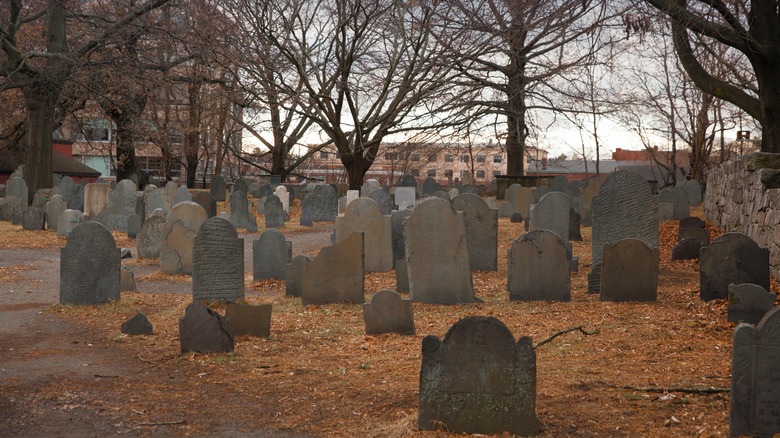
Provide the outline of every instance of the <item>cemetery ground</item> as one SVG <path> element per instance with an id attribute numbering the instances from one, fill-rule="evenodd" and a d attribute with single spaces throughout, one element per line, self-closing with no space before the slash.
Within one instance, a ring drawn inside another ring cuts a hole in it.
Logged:
<path id="1" fill-rule="evenodd" d="M 416 427 L 422 338 L 431 333 L 442 338 L 453 323 L 469 315 L 493 316 L 503 321 L 516 337 L 530 335 L 537 346 L 537 384 L 536 411 L 541 427 L 540 436 L 727 436 L 733 324 L 727 323 L 726 301 L 704 302 L 699 299 L 698 262 L 669 260 L 677 235 L 677 221 L 660 223 L 661 260 L 657 303 L 611 303 L 586 293 L 590 258 L 590 228 L 583 228 L 583 242 L 574 242 L 574 255 L 580 256 L 579 272 L 572 274 L 572 302 L 510 302 L 506 290 L 506 253 L 512 241 L 526 231 L 503 217 L 499 224 L 499 272 L 474 272 L 473 284 L 480 303 L 453 306 L 413 304 L 417 335 L 365 336 L 362 310 L 359 305 L 301 306 L 299 298 L 285 298 L 283 281 L 252 282 L 251 264 L 246 272 L 247 303 L 273 303 L 270 338 L 238 337 L 233 354 L 180 353 L 177 322 L 192 299 L 190 277 L 157 273 L 156 260 L 122 260 L 134 271 L 138 292 L 123 292 L 120 301 L 101 306 L 64 306 L 56 304 L 59 290 L 59 250 L 66 240 L 50 231 L 31 232 L 0 221 L 0 436 L 84 435 L 355 436 L 445 436 L 447 432 L 419 432 Z M 293 242 L 294 254 L 315 254 L 333 226 L 317 223 L 314 230 L 288 225 L 284 231 Z M 154 325 L 154 335 L 130 337 L 120 334 L 120 324 L 141 310 Z M 365 274 L 366 301 L 378 290 L 396 288 L 393 271 Z M 132 247 L 134 242 L 114 232 L 119 247 Z M 712 238 L 721 233 L 708 224 Z M 780 291 L 773 279 L 772 292 Z"/>

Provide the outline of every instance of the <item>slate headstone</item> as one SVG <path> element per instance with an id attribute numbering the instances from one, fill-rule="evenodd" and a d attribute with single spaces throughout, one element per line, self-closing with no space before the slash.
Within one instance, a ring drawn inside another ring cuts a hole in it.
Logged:
<path id="1" fill-rule="evenodd" d="M 306 226 L 310 227 L 313 226 L 312 213 L 313 194 L 307 194 L 301 202 L 301 215 L 298 223 L 302 226 Z"/>
<path id="2" fill-rule="evenodd" d="M 18 212 L 23 211 L 22 208 L 23 201 L 19 198 L 15 196 L 6 196 L 0 200 L 0 220 L 5 221 L 11 221 L 14 216 Z"/>
<path id="3" fill-rule="evenodd" d="M 40 208 L 33 206 L 24 210 L 22 217 L 22 228 L 26 230 L 43 230 L 45 227 L 46 219 L 45 212 Z"/>
<path id="4" fill-rule="evenodd" d="M 198 230 L 193 249 L 192 284 L 193 302 L 233 302 L 244 298 L 244 244 L 243 239 L 239 238 L 235 229 L 229 221 L 219 217 L 213 217 L 204 221 Z"/>
<path id="5" fill-rule="evenodd" d="M 56 194 L 53 189 L 46 188 L 42 188 L 37 190 L 33 198 L 32 206 L 38 207 L 39 208 L 44 209 L 46 203 L 51 200 L 51 198 Z"/>
<path id="6" fill-rule="evenodd" d="M 672 248 L 671 255 L 671 260 L 691 260 L 698 259 L 700 251 L 703 246 L 702 242 L 695 238 L 689 237 L 681 240 Z"/>
<path id="7" fill-rule="evenodd" d="M 696 240 L 702 244 L 702 246 L 709 246 L 710 242 L 710 234 L 709 230 L 702 228 L 683 228 L 678 231 L 678 241 L 681 241 L 687 238 L 692 238 Z"/>
<path id="8" fill-rule="evenodd" d="M 236 193 L 234 192 L 240 191 L 246 194 L 248 193 L 248 183 L 245 179 L 241 178 L 237 179 L 239 180 L 236 180 L 231 188 L 231 193 Z"/>
<path id="9" fill-rule="evenodd" d="M 264 203 L 265 219 L 265 225 L 266 229 L 271 228 L 284 228 L 284 211 L 282 201 L 275 195 L 269 195 Z"/>
<path id="10" fill-rule="evenodd" d="M 181 348 L 182 353 L 189 351 L 198 352 L 230 352 L 234 350 L 234 340 L 231 330 L 229 320 L 201 303 L 192 303 L 187 306 L 184 317 L 179 319 L 179 329 Z"/>
<path id="11" fill-rule="evenodd" d="M 523 216 L 519 213 L 515 213 L 511 215 L 510 219 L 510 223 L 522 223 L 525 221 L 524 220 Z"/>
<path id="12" fill-rule="evenodd" d="M 225 316 L 230 322 L 231 332 L 234 338 L 248 335 L 259 337 L 266 337 L 270 336 L 270 328 L 272 309 L 272 304 L 253 305 L 247 304 L 229 303 L 226 307 Z"/>
<path id="13" fill-rule="evenodd" d="M 600 291 L 600 301 L 638 301 L 647 302 L 656 300 L 659 268 L 659 248 L 648 248 L 641 240 L 627 238 L 619 240 L 616 244 L 604 243 L 601 272 Z"/>
<path id="14" fill-rule="evenodd" d="M 701 184 L 696 180 L 693 179 L 686 182 L 684 187 L 689 201 L 689 205 L 694 207 L 699 206 L 702 202 L 702 193 Z"/>
<path id="15" fill-rule="evenodd" d="M 192 195 L 189 190 L 186 186 L 182 185 L 183 186 L 178 187 L 173 199 L 173 207 L 180 202 L 188 202 L 193 200 Z"/>
<path id="16" fill-rule="evenodd" d="M 524 234 L 513 241 L 507 257 L 507 289 L 510 295 L 510 300 L 520 300 L 571 301 L 571 294 L 570 266 L 567 257 L 567 250 L 564 243 L 557 234 L 549 230 L 541 229 Z"/>
<path id="17" fill-rule="evenodd" d="M 438 191 L 442 191 L 442 188 L 436 180 L 431 177 L 427 177 L 423 182 L 422 187 L 422 191 L 423 195 L 432 195 Z"/>
<path id="18" fill-rule="evenodd" d="M 518 214 L 522 219 L 522 215 L 519 213 L 515 213 L 515 206 L 511 202 L 505 201 L 498 205 L 497 213 L 499 217 L 503 218 L 510 217 L 511 218 L 514 214 Z"/>
<path id="19" fill-rule="evenodd" d="M 153 335 L 153 327 L 152 325 L 144 313 L 139 312 L 135 315 L 121 324 L 121 333 L 129 335 Z"/>
<path id="20" fill-rule="evenodd" d="M 222 202 L 226 200 L 226 183 L 224 179 L 221 175 L 214 175 L 212 177 L 209 189 L 210 189 L 210 193 L 213 199 L 218 202 Z"/>
<path id="21" fill-rule="evenodd" d="M 120 249 L 116 247 L 114 238 L 108 229 L 96 222 L 83 222 L 74 228 L 68 237 L 65 247 L 61 249 L 60 260 L 60 304 L 90 305 L 102 304 L 120 298 L 120 283 L 121 261 Z"/>
<path id="22" fill-rule="evenodd" d="M 303 270 L 312 261 L 311 258 L 305 255 L 297 255 L 285 268 L 285 295 L 288 297 L 300 297 L 302 292 Z"/>
<path id="23" fill-rule="evenodd" d="M 386 191 L 381 189 L 370 192 L 372 193 L 368 197 L 373 200 L 377 203 L 383 215 L 390 215 L 394 210 L 395 203 L 392 195 L 391 195 Z"/>
<path id="24" fill-rule="evenodd" d="M 470 184 L 465 184 L 461 186 L 459 190 L 458 189 L 459 194 L 468 194 L 479 195 L 479 191 L 474 185 Z"/>
<path id="25" fill-rule="evenodd" d="M 201 206 L 192 202 L 181 202 L 174 207 L 164 223 L 159 225 L 160 237 L 160 271 L 164 273 L 193 275 L 193 259 L 192 255 L 195 239 L 201 226 L 207 219 L 206 214 Z"/>
<path id="26" fill-rule="evenodd" d="M 582 241 L 581 230 L 580 231 L 581 218 L 580 214 L 572 207 L 570 210 L 569 219 L 569 241 Z"/>
<path id="27" fill-rule="evenodd" d="M 374 192 L 381 190 L 381 185 L 378 180 L 374 179 L 375 178 L 371 178 L 364 181 L 362 188 L 361 186 L 360 195 L 362 197 L 369 197 Z"/>
<path id="28" fill-rule="evenodd" d="M 212 217 L 216 216 L 216 211 L 217 209 L 216 202 L 211 196 L 209 192 L 203 191 L 195 191 L 192 197 L 192 201 L 200 205 L 204 208 L 208 217 Z M 147 211 L 147 215 L 152 212 Z M 249 213 L 251 215 L 251 209 Z"/>
<path id="29" fill-rule="evenodd" d="M 355 233 L 333 246 L 323 248 L 312 262 L 304 268 L 301 295 L 303 305 L 315 304 L 342 303 L 362 304 L 364 300 L 364 276 L 363 233 Z"/>
<path id="30" fill-rule="evenodd" d="M 286 278 L 286 266 L 292 261 L 292 242 L 287 241 L 283 233 L 275 229 L 266 229 L 257 240 L 253 241 L 253 280 L 256 281 L 267 279 L 273 279 L 282 280 Z"/>
<path id="31" fill-rule="evenodd" d="M 65 175 L 58 184 L 56 192 L 65 198 L 68 204 L 68 208 L 81 211 L 84 211 L 85 194 L 84 189 L 81 185 L 75 183 L 73 179 Z"/>
<path id="32" fill-rule="evenodd" d="M 68 236 L 76 226 L 83 222 L 83 218 L 84 214 L 80 211 L 76 210 L 66 209 L 60 216 L 58 220 L 57 229 L 57 236 Z"/>
<path id="33" fill-rule="evenodd" d="M 22 178 L 16 177 L 12 177 L 7 180 L 6 185 L 6 197 L 10 197 L 13 196 L 21 200 L 21 211 L 25 210 L 29 204 L 29 198 L 28 187 L 26 183 Z"/>
<path id="34" fill-rule="evenodd" d="M 590 227 L 593 225 L 592 218 L 592 200 L 599 192 L 601 184 L 605 178 L 599 175 L 595 175 L 585 179 L 583 182 L 582 188 L 580 196 L 581 204 L 582 226 L 586 227 Z"/>
<path id="35" fill-rule="evenodd" d="M 415 330 L 412 305 L 411 300 L 402 298 L 399 294 L 391 290 L 384 289 L 373 295 L 370 302 L 363 304 L 363 311 L 366 335 L 375 335 L 387 333 L 396 333 L 404 335 L 415 335 Z"/>
<path id="36" fill-rule="evenodd" d="M 138 251 L 138 257 L 143 259 L 156 258 L 160 258 L 160 253 L 161 233 L 160 226 L 165 223 L 167 218 L 163 210 L 158 210 L 143 222 L 140 233 L 136 237 L 136 244 Z"/>
<path id="37" fill-rule="evenodd" d="M 396 187 L 394 197 L 395 203 L 399 210 L 404 210 L 411 206 L 414 206 L 416 198 L 416 190 L 412 187 L 405 187 Z"/>
<path id="38" fill-rule="evenodd" d="M 778 295 L 767 291 L 762 287 L 758 285 L 748 283 L 736 285 L 732 283 L 729 285 L 728 310 L 727 318 L 729 322 L 738 323 L 758 324 L 765 314 L 771 310 Z"/>
<path id="39" fill-rule="evenodd" d="M 690 217 L 690 216 L 686 218 L 680 219 L 679 224 L 679 228 L 681 229 L 694 228 L 698 228 L 702 229 L 706 228 L 706 222 L 701 219 L 697 217 Z"/>
<path id="40" fill-rule="evenodd" d="M 312 221 L 317 222 L 334 222 L 338 214 L 338 192 L 330 185 L 325 184 L 316 187 L 312 193 L 311 212 Z"/>
<path id="41" fill-rule="evenodd" d="M 545 194 L 534 209 L 529 212 L 529 230 L 547 229 L 555 233 L 564 241 L 569 241 L 569 235 L 571 201 L 567 195 L 561 192 L 556 191 Z"/>
<path id="42" fill-rule="evenodd" d="M 67 208 L 67 202 L 62 196 L 57 194 L 53 196 L 51 200 L 46 204 L 45 208 L 47 228 L 53 230 L 57 230 L 58 223 L 59 219 L 62 214 Z"/>
<path id="43" fill-rule="evenodd" d="M 120 292 L 130 292 L 137 291 L 137 289 L 134 277 L 134 273 L 130 270 L 124 265 L 121 265 L 120 284 Z"/>
<path id="44" fill-rule="evenodd" d="M 230 223 L 236 228 L 243 228 L 250 232 L 257 232 L 256 223 L 254 214 L 250 211 L 246 192 L 234 190 L 230 196 Z"/>
<path id="45" fill-rule="evenodd" d="M 133 214 L 128 217 L 127 224 L 127 236 L 132 239 L 136 238 L 140 232 L 143 224 L 143 220 L 141 216 L 137 214 Z"/>
<path id="46" fill-rule="evenodd" d="M 750 283 L 760 285 L 769 291 L 769 254 L 767 249 L 759 247 L 754 241 L 744 234 L 736 233 L 726 233 L 714 239 L 710 246 L 701 248 L 699 258 L 700 286 L 700 298 L 705 301 L 728 297 L 728 285 L 732 283 L 737 284 Z"/>
<path id="47" fill-rule="evenodd" d="M 384 216 L 380 210 L 378 204 L 369 198 L 358 198 L 349 204 L 343 216 L 336 217 L 336 242 L 340 242 L 357 231 L 364 234 L 364 242 L 365 272 L 385 272 L 393 269 L 392 237 L 390 216 Z"/>
<path id="48" fill-rule="evenodd" d="M 459 195 L 452 200 L 452 206 L 455 211 L 462 212 L 465 224 L 470 267 L 471 271 L 497 271 L 498 227 L 498 211 L 490 209 L 487 205 L 478 195 L 468 193 Z"/>

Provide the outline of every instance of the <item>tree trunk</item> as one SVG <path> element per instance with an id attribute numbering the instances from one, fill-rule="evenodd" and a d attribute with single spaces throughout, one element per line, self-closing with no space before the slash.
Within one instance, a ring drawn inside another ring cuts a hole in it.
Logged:
<path id="1" fill-rule="evenodd" d="M 780 153 L 780 60 L 775 59 L 768 62 L 758 63 L 754 63 L 757 80 L 759 87 L 759 98 L 761 115 L 762 135 L 761 152 Z"/>
<path id="2" fill-rule="evenodd" d="M 133 137 L 132 121 L 128 117 L 122 116 L 112 118 L 116 126 L 116 142 L 117 146 L 116 161 L 117 181 L 129 179 L 134 175 L 138 173 Z"/>
<path id="3" fill-rule="evenodd" d="M 52 187 L 52 143 L 55 107 L 60 95 L 60 88 L 52 89 L 43 85 L 24 88 L 27 115 L 25 126 L 26 131 L 25 138 L 27 146 L 25 160 L 24 179 L 28 187 L 28 198 L 31 202 L 37 189 Z"/>
<path id="4" fill-rule="evenodd" d="M 188 129 L 185 137 L 184 144 L 186 167 L 186 175 L 187 187 L 192 188 L 195 182 L 198 163 L 198 154 L 200 142 L 200 122 L 201 116 L 200 93 L 201 84 L 192 83 L 189 88 L 189 116 Z"/>
<path id="5" fill-rule="evenodd" d="M 524 159 L 526 144 L 526 140 L 528 131 L 525 119 L 526 107 L 522 82 L 519 78 L 514 78 L 510 77 L 508 86 L 512 93 L 508 96 L 507 107 L 507 123 L 508 133 L 506 142 L 507 160 L 507 174 L 514 176 L 524 176 Z"/>

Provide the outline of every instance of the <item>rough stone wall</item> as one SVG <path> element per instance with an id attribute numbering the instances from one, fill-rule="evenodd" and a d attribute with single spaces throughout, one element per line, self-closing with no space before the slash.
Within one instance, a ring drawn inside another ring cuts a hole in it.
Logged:
<path id="1" fill-rule="evenodd" d="M 707 219 L 729 232 L 739 232 L 747 235 L 760 246 L 769 249 L 770 257 L 770 271 L 773 277 L 780 278 L 780 154 L 758 153 L 746 156 L 743 160 L 728 162 L 708 174 L 707 187 L 704 199 L 704 212 Z"/>

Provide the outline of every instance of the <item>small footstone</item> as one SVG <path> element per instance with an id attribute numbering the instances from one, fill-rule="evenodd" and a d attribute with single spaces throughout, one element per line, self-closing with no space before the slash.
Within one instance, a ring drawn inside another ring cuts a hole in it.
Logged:
<path id="1" fill-rule="evenodd" d="M 234 337 L 238 337 L 248 335 L 260 337 L 266 337 L 270 336 L 270 327 L 272 308 L 272 304 L 253 305 L 245 304 L 231 303 L 226 306 L 225 316 L 230 322 L 231 331 Z"/>
<path id="2" fill-rule="evenodd" d="M 179 327 L 181 347 L 182 352 L 192 351 L 197 352 L 229 352 L 234 350 L 234 341 L 228 320 L 203 304 L 193 303 L 187 306 L 184 317 L 179 320 Z"/>
<path id="3" fill-rule="evenodd" d="M 698 239 L 691 237 L 682 240 L 672 248 L 671 259 L 674 260 L 691 260 L 698 259 L 700 250 L 703 245 Z"/>
<path id="4" fill-rule="evenodd" d="M 370 303 L 363 304 L 363 310 L 366 334 L 369 335 L 374 335 L 386 333 L 396 333 L 404 335 L 414 335 L 415 331 L 412 304 L 410 299 L 404 299 L 397 293 L 393 291 L 385 289 L 380 291 L 373 295 Z"/>
<path id="5" fill-rule="evenodd" d="M 519 213 L 515 213 L 511 215 L 510 220 L 511 223 L 522 223 L 524 220 L 523 216 Z"/>
<path id="6" fill-rule="evenodd" d="M 131 249 L 123 248 L 121 250 L 121 259 L 127 259 L 132 258 L 132 254 L 130 250 Z"/>
<path id="7" fill-rule="evenodd" d="M 133 272 L 123 265 L 122 265 L 121 269 L 120 288 L 120 292 L 131 292 L 137 290 Z"/>
<path id="8" fill-rule="evenodd" d="M 121 333 L 131 335 L 153 335 L 153 327 L 152 325 L 144 313 L 138 312 L 136 315 L 121 324 Z"/>

